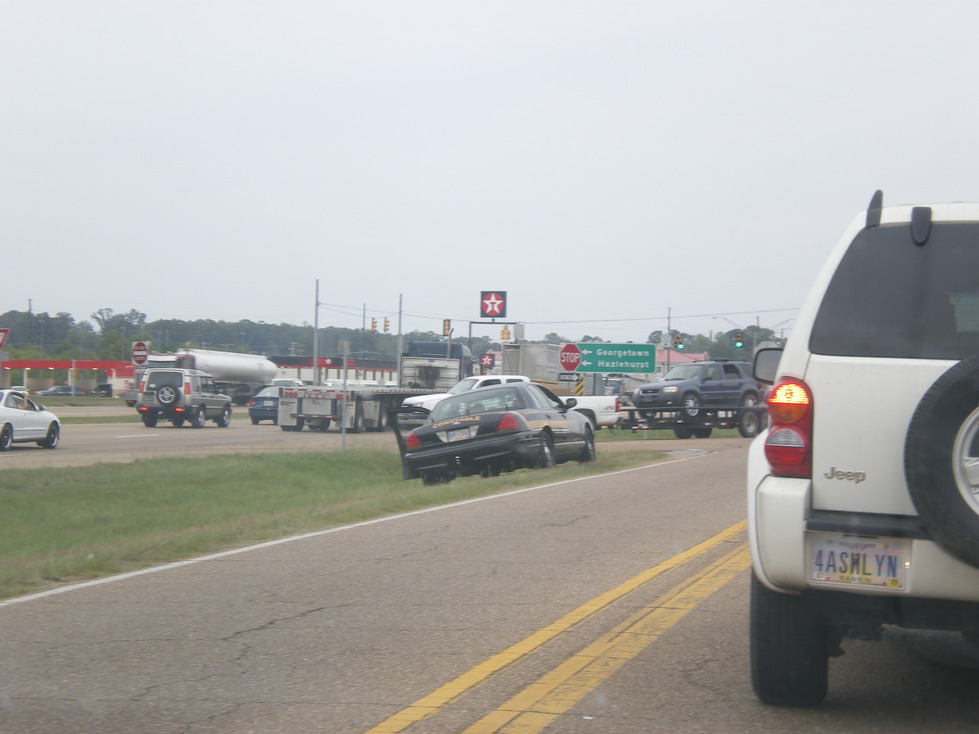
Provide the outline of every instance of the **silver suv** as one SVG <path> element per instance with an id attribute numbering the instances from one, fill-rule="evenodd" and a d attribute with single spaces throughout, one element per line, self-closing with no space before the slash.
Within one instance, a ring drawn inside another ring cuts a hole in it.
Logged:
<path id="1" fill-rule="evenodd" d="M 753 568 L 750 617 L 752 682 L 756 695 L 766 704 L 816 706 L 828 695 L 828 657 L 840 655 L 843 638 L 878 639 L 883 626 L 959 631 L 974 644 L 979 635 L 979 203 L 883 208 L 877 191 L 869 207 L 848 227 L 815 281 L 783 353 L 764 349 L 755 356 L 756 377 L 774 383 L 769 399 L 770 425 L 751 445 L 748 464 L 748 526 Z"/>
<path id="2" fill-rule="evenodd" d="M 232 410 L 230 397 L 221 393 L 212 376 L 199 370 L 170 368 L 151 368 L 146 371 L 140 383 L 136 409 L 146 427 L 154 427 L 162 416 L 178 428 L 188 421 L 193 428 L 203 428 L 207 419 L 214 420 L 219 427 L 227 427 L 230 423 Z"/>

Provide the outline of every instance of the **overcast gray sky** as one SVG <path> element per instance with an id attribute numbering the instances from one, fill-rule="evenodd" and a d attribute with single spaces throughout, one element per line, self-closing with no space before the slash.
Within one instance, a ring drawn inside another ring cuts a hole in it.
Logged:
<path id="1" fill-rule="evenodd" d="M 667 324 L 693 334 L 792 319 L 826 253 L 877 187 L 889 204 L 979 199 L 979 43 L 979 3 L 945 1 L 698 2 L 454 0 L 253 1 L 247 0 L 1 0 L 0 5 L 0 145 L 0 232 L 4 262 L 0 309 L 68 312 L 81 321 L 100 308 L 143 311 L 149 318 L 313 323 L 315 280 L 320 280 L 320 324 L 359 328 L 363 316 L 396 319 L 401 294 L 404 330 L 440 330 L 442 318 L 452 318 L 458 335 L 479 319 L 480 290 L 508 292 L 508 319 L 527 323 L 527 337 L 598 335 L 611 342 L 640 341 Z M 473 334 L 497 334 L 499 329 L 476 326 Z"/>

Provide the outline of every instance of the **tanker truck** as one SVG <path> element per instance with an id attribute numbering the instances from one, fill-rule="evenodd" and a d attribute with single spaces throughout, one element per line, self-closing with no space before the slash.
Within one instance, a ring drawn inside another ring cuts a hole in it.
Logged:
<path id="1" fill-rule="evenodd" d="M 199 349 L 181 349 L 175 353 L 166 355 L 150 354 L 147 363 L 137 372 L 135 382 L 137 387 L 141 381 L 141 373 L 151 367 L 169 367 L 200 370 L 211 375 L 222 392 L 230 396 L 236 405 L 246 405 L 249 399 L 264 386 L 271 384 L 278 374 L 278 366 L 263 356 L 257 355 Z M 118 396 L 131 406 L 135 405 L 138 394 L 137 389 L 122 391 Z"/>
<path id="2" fill-rule="evenodd" d="M 278 373 L 277 365 L 261 355 L 235 353 L 198 349 L 183 349 L 176 353 L 176 367 L 184 369 L 195 369 L 203 371 L 211 375 L 222 392 L 230 396 L 236 405 L 246 405 L 249 399 L 264 386 L 269 385 Z"/>

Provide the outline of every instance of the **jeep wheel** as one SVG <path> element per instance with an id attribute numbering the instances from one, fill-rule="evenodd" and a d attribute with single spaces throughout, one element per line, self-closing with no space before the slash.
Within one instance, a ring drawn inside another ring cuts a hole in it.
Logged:
<path id="1" fill-rule="evenodd" d="M 175 417 L 170 419 L 170 423 L 175 427 L 179 428 L 184 425 L 185 420 L 183 416 L 178 416 L 180 417 Z"/>
<path id="2" fill-rule="evenodd" d="M 161 405 L 168 406 L 176 404 L 179 399 L 179 394 L 175 388 L 169 385 L 162 385 L 157 392 L 157 400 Z"/>
<path id="3" fill-rule="evenodd" d="M 226 406 L 222 412 L 216 420 L 217 427 L 226 428 L 230 425 L 232 410 L 230 406 Z"/>
<path id="4" fill-rule="evenodd" d="M 206 414 L 204 406 L 199 406 L 199 408 L 195 411 L 191 417 L 191 427 L 197 429 L 204 428 L 206 421 Z"/>
<path id="5" fill-rule="evenodd" d="M 158 417 L 158 413 L 149 412 L 145 412 L 141 416 L 142 421 L 145 427 L 151 428 L 157 426 Z"/>
<path id="6" fill-rule="evenodd" d="M 752 571 L 750 605 L 750 657 L 752 684 L 755 694 L 762 703 L 785 706 L 808 707 L 819 705 L 826 697 L 828 685 L 829 636 L 827 627 L 809 596 L 775 592 L 763 585 Z"/>
<path id="7" fill-rule="evenodd" d="M 975 567 L 979 567 L 979 406 L 979 354 L 957 363 L 940 377 L 925 394 L 912 416 L 905 444 L 905 474 L 910 494 L 925 526 L 939 546 L 954 556 Z"/>
<path id="8" fill-rule="evenodd" d="M 683 412 L 685 416 L 692 418 L 699 416 L 700 398 L 696 393 L 688 393 L 683 396 L 681 403 L 683 407 Z"/>

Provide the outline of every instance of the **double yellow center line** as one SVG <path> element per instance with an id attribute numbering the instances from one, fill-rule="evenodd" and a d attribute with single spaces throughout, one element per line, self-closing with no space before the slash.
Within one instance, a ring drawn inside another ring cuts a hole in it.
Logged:
<path id="1" fill-rule="evenodd" d="M 465 731 L 469 734 L 487 734 L 498 732 L 527 734 L 540 731 L 584 696 L 749 564 L 747 546 L 740 542 L 735 549 L 689 578 L 545 675 Z M 434 714 L 491 676 L 655 578 L 717 547 L 745 529 L 746 523 L 742 521 L 695 546 L 639 574 L 615 588 L 598 596 L 549 625 L 483 662 L 370 729 L 366 734 L 395 734 Z"/>

